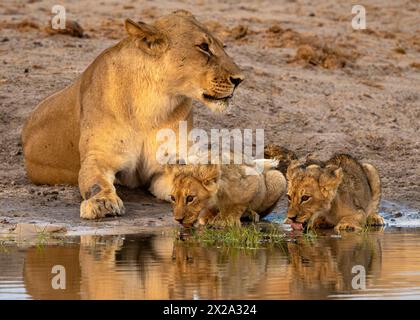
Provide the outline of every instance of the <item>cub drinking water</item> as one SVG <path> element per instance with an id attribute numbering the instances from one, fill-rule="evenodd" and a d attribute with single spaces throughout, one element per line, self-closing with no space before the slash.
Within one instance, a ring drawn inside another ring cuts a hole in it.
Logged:
<path id="1" fill-rule="evenodd" d="M 288 212 L 286 222 L 296 229 L 302 229 L 306 226 L 313 228 L 325 226 L 333 226 L 335 231 L 346 230 L 360 230 L 366 225 L 384 225 L 384 219 L 377 213 L 381 195 L 381 185 L 378 172 L 374 166 L 368 163 L 360 163 L 351 156 L 339 153 L 326 162 L 311 160 L 304 162 L 293 160 L 287 171 L 288 189 Z"/>
<path id="2" fill-rule="evenodd" d="M 176 165 L 168 167 L 173 175 L 173 189 L 171 197 L 173 204 L 173 210 L 174 218 L 186 228 L 195 224 L 209 224 L 219 226 L 240 226 L 240 218 L 245 214 L 250 214 L 255 221 L 271 212 L 277 202 L 286 189 L 286 180 L 280 171 L 273 169 L 278 164 L 274 161 L 264 160 L 264 169 L 262 173 L 257 172 L 253 166 L 229 164 L 225 165 L 204 165 L 200 164 L 194 165 Z"/>

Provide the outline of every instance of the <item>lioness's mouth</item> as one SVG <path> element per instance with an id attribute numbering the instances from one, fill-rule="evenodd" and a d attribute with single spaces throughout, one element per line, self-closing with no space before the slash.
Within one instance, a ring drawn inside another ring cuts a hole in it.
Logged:
<path id="1" fill-rule="evenodd" d="M 233 97 L 233 93 L 228 96 L 222 97 L 217 97 L 213 96 L 203 93 L 203 97 L 208 100 L 225 100 L 225 101 Z"/>

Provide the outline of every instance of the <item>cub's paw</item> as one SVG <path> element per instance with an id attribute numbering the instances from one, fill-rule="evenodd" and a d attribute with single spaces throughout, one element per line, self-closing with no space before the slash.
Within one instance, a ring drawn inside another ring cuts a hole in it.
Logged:
<path id="1" fill-rule="evenodd" d="M 238 219 L 231 217 L 221 217 L 220 214 L 209 221 L 209 224 L 215 227 L 225 228 L 226 227 L 241 227 L 241 223 L 240 219 Z"/>
<path id="2" fill-rule="evenodd" d="M 250 221 L 254 223 L 258 223 L 260 220 L 260 215 L 255 211 L 249 208 L 248 208 L 241 218 L 245 218 Z"/>
<path id="3" fill-rule="evenodd" d="M 340 231 L 361 231 L 362 229 L 363 228 L 359 225 L 354 223 L 345 222 L 341 222 L 337 224 L 334 229 L 335 232 L 340 233 Z"/>
<path id="4" fill-rule="evenodd" d="M 260 216 L 256 211 L 250 210 L 250 215 L 252 219 L 252 222 L 257 223 L 260 221 Z"/>
<path id="5" fill-rule="evenodd" d="M 125 209 L 122 200 L 114 193 L 110 193 L 106 194 L 98 193 L 98 194 L 89 199 L 82 201 L 80 209 L 80 217 L 84 219 L 97 219 L 102 218 L 106 216 L 120 216 L 125 213 Z"/>
<path id="6" fill-rule="evenodd" d="M 370 215 L 367 219 L 367 225 L 370 226 L 384 226 L 385 224 L 383 217 L 382 217 L 378 214 L 372 214 L 374 215 Z"/>
<path id="7" fill-rule="evenodd" d="M 206 210 L 200 214 L 198 220 L 198 224 L 201 225 L 206 225 L 206 224 L 211 222 L 211 221 L 216 215 L 216 214 L 209 210 Z"/>
<path id="8" fill-rule="evenodd" d="M 325 217 L 319 217 L 312 223 L 311 228 L 316 229 L 329 229 L 334 227 L 335 226 L 329 223 L 328 223 Z"/>

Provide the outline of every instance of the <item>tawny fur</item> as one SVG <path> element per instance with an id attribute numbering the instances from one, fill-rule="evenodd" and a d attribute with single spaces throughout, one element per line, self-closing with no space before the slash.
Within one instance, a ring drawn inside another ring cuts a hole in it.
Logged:
<path id="1" fill-rule="evenodd" d="M 166 182 L 162 167 L 155 158 L 160 143 L 156 139 L 156 132 L 166 127 L 177 133 L 179 121 L 187 121 L 189 130 L 192 126 L 192 99 L 200 101 L 215 111 L 223 111 L 228 105 L 229 98 L 243 77 L 239 69 L 223 49 L 223 43 L 216 38 L 187 11 L 179 11 L 156 20 L 153 25 L 126 20 L 127 38 L 100 54 L 90 66 L 72 84 L 42 101 L 28 119 L 22 133 L 25 165 L 29 178 L 36 184 L 78 184 L 83 200 L 81 207 L 81 217 L 88 219 L 100 218 L 109 215 L 121 215 L 125 207 L 115 191 L 114 182 L 130 187 L 147 186 L 158 197 L 163 198 L 171 188 Z M 209 53 L 200 47 L 204 42 L 208 45 Z"/>
<path id="2" fill-rule="evenodd" d="M 335 156 L 324 163 L 319 161 L 310 160 L 306 162 L 293 161 L 287 170 L 289 204 L 286 223 L 303 223 L 315 228 L 321 225 L 333 225 L 336 231 L 345 230 L 359 230 L 367 225 L 383 225 L 385 220 L 377 213 L 381 194 L 381 187 L 379 175 L 376 169 L 373 165 L 366 163 L 361 164 L 349 155 L 340 154 Z"/>
<path id="3" fill-rule="evenodd" d="M 268 144 L 264 149 L 264 157 L 267 159 L 273 159 L 278 161 L 278 164 L 277 169 L 279 170 L 285 175 L 287 171 L 288 166 L 290 165 L 291 161 L 296 160 L 298 159 L 296 155 L 293 151 L 287 149 L 287 148 L 274 144 Z"/>
<path id="4" fill-rule="evenodd" d="M 286 180 L 280 171 L 274 169 L 277 163 L 267 160 L 263 172 L 259 174 L 252 165 L 177 165 L 170 168 L 174 176 L 172 196 L 174 218 L 185 226 L 189 226 L 198 222 L 202 224 L 206 223 L 219 226 L 240 225 L 240 218 L 245 214 L 251 215 L 255 221 L 269 213 L 281 196 L 286 192 Z"/>

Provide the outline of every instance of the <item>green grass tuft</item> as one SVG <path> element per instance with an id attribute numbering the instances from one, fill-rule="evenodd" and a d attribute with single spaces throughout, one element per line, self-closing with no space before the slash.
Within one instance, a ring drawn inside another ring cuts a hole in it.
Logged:
<path id="1" fill-rule="evenodd" d="M 182 240 L 190 241 L 209 246 L 248 249 L 253 249 L 285 245 L 286 240 L 283 232 L 270 224 L 267 228 L 257 225 L 252 224 L 239 227 L 229 227 L 221 229 L 208 227 L 205 227 L 198 229 L 191 230 L 189 234 L 185 235 Z"/>

